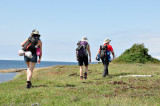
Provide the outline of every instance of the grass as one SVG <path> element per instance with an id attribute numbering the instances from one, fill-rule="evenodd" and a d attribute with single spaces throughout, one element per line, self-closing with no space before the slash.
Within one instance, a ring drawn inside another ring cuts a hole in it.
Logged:
<path id="1" fill-rule="evenodd" d="M 19 106 L 23 105 L 28 106 L 34 105 L 33 106 L 39 105 L 44 106 L 108 106 L 150 106 L 160 106 L 160 66 L 155 64 L 115 64 L 111 63 L 109 67 L 109 76 L 102 78 L 102 74 L 103 68 L 102 64 L 97 64 L 89 65 L 88 78 L 89 79 L 81 81 L 79 75 L 79 67 L 74 65 L 72 66 L 57 66 L 49 68 L 44 69 L 40 69 L 34 72 L 33 79 L 32 78 L 33 87 L 30 89 L 26 89 L 25 86 L 26 79 L 26 75 L 24 74 L 19 75 L 12 80 L 4 83 L 0 84 L 0 106 L 8 106 L 12 105 Z M 121 78 L 118 76 L 127 75 L 153 75 L 153 77 L 129 77 Z"/>

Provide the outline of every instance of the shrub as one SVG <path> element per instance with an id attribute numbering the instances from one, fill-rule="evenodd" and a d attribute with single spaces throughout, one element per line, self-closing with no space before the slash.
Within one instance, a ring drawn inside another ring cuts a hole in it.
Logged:
<path id="1" fill-rule="evenodd" d="M 117 58 L 114 62 L 118 62 L 133 63 L 160 63 L 160 62 L 159 60 L 152 57 L 148 53 L 149 50 L 143 46 L 145 45 L 143 44 L 135 44 L 129 49 L 125 50 L 125 52 Z"/>

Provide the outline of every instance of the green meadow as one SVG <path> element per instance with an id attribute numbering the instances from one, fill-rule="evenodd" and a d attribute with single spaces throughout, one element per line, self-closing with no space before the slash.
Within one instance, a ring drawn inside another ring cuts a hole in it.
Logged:
<path id="1" fill-rule="evenodd" d="M 79 68 L 77 65 L 65 66 L 58 66 L 47 68 L 39 69 L 34 72 L 32 81 L 32 85 L 33 85 L 31 89 L 25 89 L 26 78 L 26 74 L 24 73 L 17 76 L 11 81 L 5 82 L 0 84 L 0 106 L 34 106 L 38 105 L 43 106 L 160 106 L 160 64 L 124 64 L 110 63 L 109 70 L 109 76 L 102 78 L 103 66 L 102 64 L 95 64 L 89 65 L 88 78 L 87 80 L 80 80 L 79 73 Z M 153 75 L 153 77 L 125 77 L 119 78 L 124 75 Z"/>

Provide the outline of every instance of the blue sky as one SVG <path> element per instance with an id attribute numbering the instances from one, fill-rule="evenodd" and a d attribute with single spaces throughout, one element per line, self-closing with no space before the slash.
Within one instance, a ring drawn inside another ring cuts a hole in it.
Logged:
<path id="1" fill-rule="evenodd" d="M 0 15 L 1 13 L 0 22 L 0 46 L 1 50 L 0 59 L 19 60 L 23 60 L 23 57 L 18 56 L 18 52 L 21 48 L 20 44 L 27 38 L 29 37 L 32 30 L 35 29 L 39 30 L 43 44 L 43 54 L 42 61 L 76 61 L 75 50 L 77 46 L 76 44 L 83 36 L 87 36 L 91 47 L 92 61 L 95 61 L 95 57 L 99 47 L 103 42 L 104 38 L 108 38 L 112 40 L 110 44 L 111 44 L 114 50 L 117 57 L 123 53 L 126 49 L 130 48 L 133 44 L 138 43 L 144 43 L 145 47 L 149 49 L 149 54 L 156 58 L 160 59 L 160 42 L 160 13 L 160 1 L 158 0 L 0 0 Z"/>

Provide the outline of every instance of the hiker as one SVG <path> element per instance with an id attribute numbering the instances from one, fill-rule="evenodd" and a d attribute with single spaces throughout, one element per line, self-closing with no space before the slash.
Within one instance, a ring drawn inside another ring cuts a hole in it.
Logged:
<path id="1" fill-rule="evenodd" d="M 111 45 L 109 45 L 109 44 L 111 40 L 110 41 L 107 37 L 104 41 L 104 45 L 101 45 L 99 50 L 96 56 L 96 60 L 97 60 L 101 59 L 104 67 L 103 75 L 101 76 L 106 77 L 108 74 L 108 70 L 109 62 L 111 62 L 110 51 L 112 53 L 113 57 L 114 60 L 115 58 L 115 57 L 113 49 Z"/>
<path id="2" fill-rule="evenodd" d="M 84 80 L 85 79 L 87 79 L 88 63 L 89 64 L 91 61 L 91 55 L 90 46 L 89 46 L 87 37 L 83 37 L 82 40 L 77 43 L 78 47 L 76 50 L 76 55 L 78 63 L 80 67 L 80 79 L 83 80 L 83 62 L 85 66 Z M 89 55 L 89 63 L 88 62 L 88 53 Z"/>
<path id="3" fill-rule="evenodd" d="M 22 50 L 26 52 L 24 53 L 31 52 L 31 55 L 30 56 L 26 55 L 24 55 L 24 60 L 26 63 L 28 68 L 27 69 L 27 79 L 26 88 L 31 88 L 31 84 L 32 86 L 31 80 L 34 68 L 37 62 L 37 56 L 38 58 L 36 51 L 37 53 L 38 47 L 40 51 L 38 62 L 38 64 L 40 63 L 42 55 L 42 41 L 40 39 L 40 35 L 38 31 L 39 30 L 33 30 L 30 37 L 24 41 L 21 45 L 23 48 Z"/>

